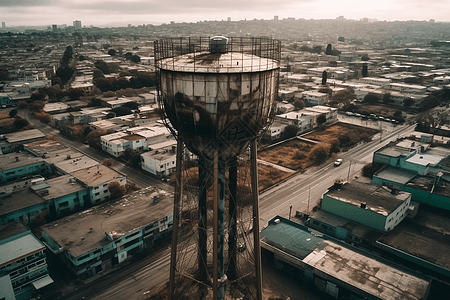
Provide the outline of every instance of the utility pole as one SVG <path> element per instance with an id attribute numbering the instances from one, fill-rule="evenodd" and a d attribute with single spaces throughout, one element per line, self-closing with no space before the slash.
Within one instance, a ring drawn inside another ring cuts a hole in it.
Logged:
<path id="1" fill-rule="evenodd" d="M 291 218 L 292 206 L 294 205 L 290 204 L 290 209 L 289 216 L 289 220 L 291 220 Z"/>
<path id="2" fill-rule="evenodd" d="M 351 169 L 351 161 L 352 163 L 351 159 L 349 163 L 349 168 L 348 172 L 347 181 L 349 180 L 349 177 Z"/>
<path id="3" fill-rule="evenodd" d="M 309 188 L 308 193 L 308 197 L 307 212 L 308 216 L 309 215 L 309 211 L 310 197 L 310 189 L 312 188 Z"/>

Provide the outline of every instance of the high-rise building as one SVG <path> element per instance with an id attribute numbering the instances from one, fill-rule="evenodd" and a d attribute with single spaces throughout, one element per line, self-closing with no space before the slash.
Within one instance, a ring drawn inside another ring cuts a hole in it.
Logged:
<path id="1" fill-rule="evenodd" d="M 6 25 L 5 22 L 2 22 L 2 29 L 6 29 Z"/>
<path id="2" fill-rule="evenodd" d="M 230 22 L 231 22 L 231 17 L 227 17 L 227 21 Z"/>
<path id="3" fill-rule="evenodd" d="M 73 24 L 74 30 L 81 30 L 82 28 L 81 21 L 77 20 L 73 21 Z"/>
<path id="4" fill-rule="evenodd" d="M 52 27 L 52 31 L 54 32 L 58 31 L 56 30 L 58 29 L 56 24 L 53 24 Z"/>
<path id="5" fill-rule="evenodd" d="M 274 19 L 275 21 L 279 20 L 279 16 L 278 15 L 274 15 Z"/>

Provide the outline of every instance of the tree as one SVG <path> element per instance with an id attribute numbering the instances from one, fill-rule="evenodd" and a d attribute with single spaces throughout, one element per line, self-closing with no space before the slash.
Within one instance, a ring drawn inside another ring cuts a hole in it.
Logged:
<path id="1" fill-rule="evenodd" d="M 134 54 L 130 59 L 132 62 L 139 63 L 140 61 L 140 57 L 138 55 Z"/>
<path id="2" fill-rule="evenodd" d="M 114 130 L 93 130 L 95 131 L 91 131 L 86 137 L 87 142 L 88 141 L 89 146 L 93 148 L 102 149 L 101 139 L 100 137 L 104 135 L 109 134 L 114 132 Z"/>
<path id="3" fill-rule="evenodd" d="M 377 94 L 371 93 L 369 93 L 364 97 L 363 102 L 371 103 L 375 103 L 379 101 L 379 96 Z"/>
<path id="4" fill-rule="evenodd" d="M 86 96 L 86 93 L 84 89 L 82 88 L 70 88 L 69 91 L 69 96 L 71 100 L 76 100 L 80 99 L 80 97 Z"/>
<path id="5" fill-rule="evenodd" d="M 131 109 L 126 107 L 120 106 L 121 107 L 117 107 L 111 110 L 113 112 L 116 114 L 116 117 L 132 114 L 132 113 Z"/>
<path id="6" fill-rule="evenodd" d="M 93 71 L 93 79 L 101 78 L 105 78 L 104 73 L 99 69 L 95 68 Z"/>
<path id="7" fill-rule="evenodd" d="M 18 112 L 18 110 L 16 109 L 14 109 L 9 112 L 9 116 L 13 118 Z"/>
<path id="8" fill-rule="evenodd" d="M 368 75 L 368 68 L 367 64 L 364 64 L 362 69 L 361 74 L 363 77 L 367 77 Z"/>
<path id="9" fill-rule="evenodd" d="M 93 80 L 93 84 L 99 89 L 103 92 L 110 91 L 112 87 L 110 80 L 106 78 L 97 78 Z"/>
<path id="10" fill-rule="evenodd" d="M 116 181 L 115 181 L 108 184 L 108 189 L 110 193 L 110 198 L 112 199 L 116 199 L 121 197 L 126 194 L 126 187 L 120 183 Z"/>
<path id="11" fill-rule="evenodd" d="M 320 164 L 324 162 L 328 157 L 330 152 L 331 146 L 329 143 L 321 142 L 314 146 L 310 153 L 310 159 L 314 161 L 316 164 Z"/>
<path id="12" fill-rule="evenodd" d="M 25 101 L 24 100 L 20 100 L 18 103 L 19 108 L 26 108 L 28 105 L 29 104 Z"/>
<path id="13" fill-rule="evenodd" d="M 428 127 L 431 134 L 432 134 L 431 143 L 433 142 L 434 136 L 436 134 L 437 130 L 441 128 L 446 122 L 447 114 L 442 112 L 436 112 L 436 111 L 432 113 L 428 112 L 421 114 L 417 119 L 419 125 L 420 122 L 423 127 Z"/>
<path id="14" fill-rule="evenodd" d="M 355 94 L 353 89 L 349 88 L 346 88 L 346 89 L 336 92 L 333 100 L 337 103 L 341 105 L 346 106 L 350 104 L 352 100 L 357 98 L 356 94 Z"/>
<path id="15" fill-rule="evenodd" d="M 420 107 L 423 110 L 427 110 L 436 106 L 439 104 L 439 101 L 437 97 L 433 95 L 430 95 L 426 97 L 421 104 Z"/>
<path id="16" fill-rule="evenodd" d="M 326 121 L 326 115 L 324 114 L 322 114 L 317 117 L 317 122 L 319 126 L 325 123 Z"/>
<path id="17" fill-rule="evenodd" d="M 415 100 L 412 100 L 414 99 L 407 97 L 409 98 L 407 98 L 403 101 L 403 105 L 406 107 L 409 107 L 415 104 Z"/>
<path id="18" fill-rule="evenodd" d="M 61 86 L 63 85 L 62 82 L 61 78 L 57 76 L 53 76 L 51 79 L 51 85 L 54 86 L 56 85 Z"/>
<path id="19" fill-rule="evenodd" d="M 114 161 L 112 158 L 106 158 L 103 160 L 103 164 L 108 167 L 111 167 Z"/>
<path id="20" fill-rule="evenodd" d="M 13 125 L 18 129 L 21 129 L 26 126 L 29 125 L 29 122 L 26 120 L 22 118 L 16 118 L 14 121 Z"/>
<path id="21" fill-rule="evenodd" d="M 43 110 L 44 106 L 45 108 L 45 103 L 42 101 L 37 100 L 39 101 L 34 101 L 31 106 L 31 110 L 34 112 L 38 112 L 42 110 Z"/>
<path id="22" fill-rule="evenodd" d="M 130 60 L 133 55 L 133 53 L 129 52 L 128 51 L 125 55 L 125 58 L 126 60 Z"/>
<path id="23" fill-rule="evenodd" d="M 41 121 L 43 123 L 47 124 L 49 123 L 51 119 L 51 115 L 43 111 L 39 111 L 41 112 L 34 112 L 35 117 Z"/>
<path id="24" fill-rule="evenodd" d="M 364 54 L 361 56 L 361 60 L 364 61 L 369 61 L 370 59 L 368 55 L 369 54 Z"/>
<path id="25" fill-rule="evenodd" d="M 284 133 L 286 138 L 290 138 L 296 136 L 298 133 L 299 127 L 296 125 L 292 124 L 285 126 Z"/>
<path id="26" fill-rule="evenodd" d="M 322 46 L 314 46 L 313 48 L 313 52 L 319 54 L 322 52 Z"/>
<path id="27" fill-rule="evenodd" d="M 345 37 L 340 36 L 339 38 L 338 36 L 338 41 L 341 42 L 345 42 Z"/>
<path id="28" fill-rule="evenodd" d="M 116 50 L 112 49 L 111 48 L 108 52 L 109 55 L 111 56 L 115 56 L 116 52 Z"/>
<path id="29" fill-rule="evenodd" d="M 131 102 L 133 101 L 122 104 L 122 107 L 125 107 L 130 109 L 131 110 L 137 110 L 139 106 L 136 102 Z"/>
<path id="30" fill-rule="evenodd" d="M 395 117 L 401 117 L 402 115 L 402 111 L 400 110 L 396 110 L 394 114 L 392 115 Z"/>
<path id="31" fill-rule="evenodd" d="M 109 74 L 111 73 L 107 63 L 102 60 L 97 60 L 94 64 L 95 67 L 103 72 L 103 74 Z"/>
<path id="32" fill-rule="evenodd" d="M 325 54 L 327 55 L 331 55 L 332 53 L 332 45 L 330 44 L 328 44 L 326 48 Z"/>
<path id="33" fill-rule="evenodd" d="M 392 102 L 391 98 L 391 94 L 389 93 L 384 93 L 382 97 L 383 102 L 386 104 L 389 104 L 387 103 Z"/>
<path id="34" fill-rule="evenodd" d="M 295 109 L 299 110 L 304 108 L 305 106 L 305 105 L 304 101 L 300 99 L 296 99 L 293 104 L 295 108 Z"/>
<path id="35" fill-rule="evenodd" d="M 64 66 L 62 65 L 57 69 L 56 74 L 61 79 L 63 84 L 67 83 L 71 78 L 75 71 L 75 70 L 68 66 Z"/>
<path id="36" fill-rule="evenodd" d="M 327 71 L 324 70 L 322 74 L 322 85 L 324 85 L 325 87 L 327 80 Z"/>

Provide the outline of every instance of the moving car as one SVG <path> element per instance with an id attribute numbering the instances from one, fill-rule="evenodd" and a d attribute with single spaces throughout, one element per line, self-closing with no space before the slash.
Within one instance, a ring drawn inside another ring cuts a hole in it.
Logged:
<path id="1" fill-rule="evenodd" d="M 342 163 L 342 159 L 341 158 L 337 159 L 334 163 L 334 166 L 340 166 Z"/>

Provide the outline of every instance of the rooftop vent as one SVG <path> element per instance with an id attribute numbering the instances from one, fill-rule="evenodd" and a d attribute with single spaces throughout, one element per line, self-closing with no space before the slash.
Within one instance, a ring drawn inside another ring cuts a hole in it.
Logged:
<path id="1" fill-rule="evenodd" d="M 360 208 L 365 209 L 366 209 L 367 204 L 365 202 L 361 202 L 360 207 Z"/>
<path id="2" fill-rule="evenodd" d="M 17 155 L 15 158 L 16 162 L 19 161 L 19 157 Z"/>
<path id="3" fill-rule="evenodd" d="M 210 38 L 210 52 L 214 54 L 228 53 L 228 38 L 221 36 L 215 36 Z"/>

